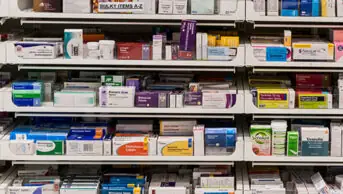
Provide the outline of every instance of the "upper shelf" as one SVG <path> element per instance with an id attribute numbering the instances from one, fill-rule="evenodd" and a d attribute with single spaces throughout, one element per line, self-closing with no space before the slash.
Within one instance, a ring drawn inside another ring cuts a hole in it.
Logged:
<path id="1" fill-rule="evenodd" d="M 186 19 L 198 20 L 196 21 L 200 22 L 209 22 L 214 23 L 222 21 L 245 21 L 245 0 L 233 0 L 236 5 L 236 12 L 228 15 L 173 15 L 151 14 L 110 14 L 76 13 L 64 13 L 32 12 L 32 0 L 9 0 L 10 12 L 10 17 L 17 18 L 25 18 L 48 19 L 57 19 L 61 20 L 66 19 L 78 19 L 107 20 L 138 20 L 161 21 L 163 22 L 168 21 L 178 21 Z"/>
<path id="2" fill-rule="evenodd" d="M 301 16 L 296 17 L 276 16 L 268 16 L 262 15 L 255 11 L 254 6 L 254 2 L 251 0 L 247 0 L 246 3 L 246 10 L 250 10 L 246 12 L 246 20 L 250 22 L 269 22 L 286 23 L 336 23 L 343 23 L 343 17 L 299 17 Z"/>

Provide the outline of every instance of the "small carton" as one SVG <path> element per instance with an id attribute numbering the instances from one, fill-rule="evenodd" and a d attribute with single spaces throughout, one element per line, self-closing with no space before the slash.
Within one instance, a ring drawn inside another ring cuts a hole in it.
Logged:
<path id="1" fill-rule="evenodd" d="M 272 129 L 271 125 L 256 125 L 252 124 L 250 128 L 250 132 L 252 143 L 252 148 L 254 153 L 259 156 L 270 156 L 271 154 L 271 149 L 272 133 Z"/>
<path id="2" fill-rule="evenodd" d="M 299 150 L 299 132 L 297 131 L 290 131 L 288 132 L 287 133 L 287 156 L 298 156 Z"/>

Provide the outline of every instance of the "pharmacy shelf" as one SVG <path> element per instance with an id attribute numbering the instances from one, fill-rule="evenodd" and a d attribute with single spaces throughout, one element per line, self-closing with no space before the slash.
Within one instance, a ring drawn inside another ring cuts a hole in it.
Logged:
<path id="1" fill-rule="evenodd" d="M 11 151 L 10 147 L 9 134 L 5 135 L 0 141 L 0 156 L 1 160 L 13 161 L 13 164 L 143 164 L 160 165 L 175 164 L 179 165 L 183 164 L 187 165 L 233 165 L 237 161 L 243 161 L 243 156 L 244 146 L 243 135 L 240 131 L 237 136 L 236 148 L 235 152 L 231 155 L 225 156 L 65 156 L 50 156 L 28 155 L 17 155 Z"/>
<path id="2" fill-rule="evenodd" d="M 244 141 L 245 145 L 244 154 L 244 161 L 247 161 L 252 162 L 253 166 L 342 166 L 343 161 L 343 157 L 332 157 L 328 156 L 328 157 L 323 156 L 323 157 L 301 156 L 294 157 L 284 156 L 258 156 L 253 152 L 252 145 L 252 141 L 249 132 L 250 131 L 246 128 L 244 132 Z"/>
<path id="3" fill-rule="evenodd" d="M 96 20 L 103 20 L 134 21 L 141 21 L 137 23 L 131 23 L 134 25 L 138 25 L 144 23 L 143 20 L 148 21 L 147 24 L 152 21 L 162 22 L 161 25 L 167 24 L 167 21 L 179 21 L 187 19 L 196 20 L 200 23 L 208 24 L 209 25 L 213 25 L 213 23 L 217 23 L 231 21 L 241 21 L 241 22 L 245 20 L 245 0 L 237 0 L 236 11 L 230 15 L 175 15 L 147 14 L 104 14 L 68 13 L 52 13 L 32 12 L 32 0 L 13 0 L 9 1 L 10 11 L 9 16 L 15 18 L 45 19 L 40 23 L 51 24 L 52 20 L 50 19 L 58 19 L 62 24 L 64 21 L 64 24 L 74 22 L 69 19 L 72 19 L 77 22 L 77 20 L 82 20 L 79 22 L 90 22 L 90 24 Z"/>
<path id="4" fill-rule="evenodd" d="M 236 114 L 240 114 L 244 113 L 244 93 L 242 89 L 237 90 L 237 101 L 235 106 L 231 108 L 227 109 L 214 109 L 192 108 L 124 108 L 115 108 L 93 107 L 54 107 L 52 102 L 45 102 L 42 106 L 38 107 L 19 107 L 13 104 L 12 99 L 12 89 L 9 87 L 5 87 L 0 90 L 0 101 L 3 100 L 2 104 L 3 110 L 7 112 L 24 113 L 30 113 L 31 116 L 49 116 L 43 113 L 50 113 L 56 116 L 64 116 L 70 114 L 76 113 L 80 113 L 79 116 L 89 117 L 88 113 L 92 115 L 97 114 L 115 114 L 112 116 L 118 116 L 121 114 L 126 117 L 142 117 L 151 118 L 158 117 L 162 118 L 175 117 L 212 118 L 232 118 L 232 115 Z M 242 87 L 238 85 L 238 88 Z"/>
<path id="5" fill-rule="evenodd" d="M 275 22 L 275 24 L 286 23 L 291 23 L 296 27 L 293 23 L 302 23 L 299 26 L 307 27 L 306 24 L 310 24 L 317 23 L 316 25 L 313 25 L 313 28 L 318 28 L 320 27 L 319 23 L 324 23 L 329 24 L 327 23 L 333 24 L 337 23 L 335 24 L 343 23 L 343 17 L 295 17 L 275 16 L 268 16 L 262 15 L 254 10 L 254 2 L 251 0 L 246 0 L 246 10 L 248 10 L 246 16 L 246 20 L 253 23 L 257 22 L 264 23 L 268 22 L 271 23 Z M 267 24 L 265 27 L 273 27 L 272 25 L 268 26 Z M 336 27 L 340 27 L 338 24 Z M 262 25 L 259 27 L 263 27 Z M 312 26 L 307 26 L 310 27 Z"/>
<path id="6" fill-rule="evenodd" d="M 301 61 L 295 62 L 275 62 L 259 61 L 253 54 L 245 54 L 246 58 L 245 62 L 247 67 L 252 67 L 254 72 L 343 72 L 343 63 L 341 62 L 299 62 Z M 245 45 L 246 53 L 254 53 L 253 48 L 250 43 L 245 43 Z"/>
<path id="7" fill-rule="evenodd" d="M 186 61 L 176 60 L 128 60 L 111 60 L 69 59 L 64 59 L 63 57 L 55 59 L 24 59 L 17 56 L 15 52 L 14 41 L 7 41 L 5 44 L 6 57 L 5 58 L 7 64 L 20 64 L 19 69 L 28 69 L 61 70 L 109 70 L 131 70 L 136 71 L 145 69 L 151 71 L 167 71 L 165 70 L 176 71 L 180 70 L 184 71 L 235 71 L 235 67 L 244 67 L 245 48 L 244 44 L 240 45 L 237 51 L 237 55 L 233 61 L 202 61 L 190 60 Z M 0 48 L 0 56 L 2 53 L 3 45 L 1 43 Z"/>
<path id="8" fill-rule="evenodd" d="M 248 114 L 253 114 L 253 116 L 255 116 L 259 118 L 272 118 L 276 117 L 281 118 L 296 118 L 300 117 L 305 118 L 305 117 L 310 118 L 339 118 L 339 116 L 343 116 L 343 109 L 300 109 L 296 108 L 292 109 L 266 109 L 258 108 L 254 105 L 253 101 L 253 97 L 249 88 L 248 83 L 245 82 L 244 87 L 244 91 L 245 95 L 244 99 L 245 101 L 244 106 L 245 104 L 245 113 Z"/>

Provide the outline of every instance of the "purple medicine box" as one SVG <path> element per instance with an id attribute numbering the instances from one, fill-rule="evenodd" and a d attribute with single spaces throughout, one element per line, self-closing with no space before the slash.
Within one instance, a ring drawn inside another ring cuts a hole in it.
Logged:
<path id="1" fill-rule="evenodd" d="M 182 51 L 195 51 L 196 35 L 197 31 L 196 30 L 196 24 L 197 22 L 193 20 L 183 20 L 181 24 L 180 33 L 180 43 L 179 50 Z"/>
<path id="2" fill-rule="evenodd" d="M 135 96 L 135 106 L 138 107 L 147 107 L 156 108 L 158 107 L 159 97 L 159 93 L 157 92 L 137 92 Z"/>
<path id="3" fill-rule="evenodd" d="M 187 106 L 202 106 L 202 92 L 185 92 L 184 101 L 184 105 Z"/>
<path id="4" fill-rule="evenodd" d="M 133 86 L 135 87 L 135 91 L 137 92 L 140 91 L 140 82 L 139 78 L 128 78 L 126 81 L 126 86 Z"/>

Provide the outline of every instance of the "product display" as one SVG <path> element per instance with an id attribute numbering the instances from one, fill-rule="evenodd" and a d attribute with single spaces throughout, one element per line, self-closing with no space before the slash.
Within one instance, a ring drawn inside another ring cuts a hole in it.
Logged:
<path id="1" fill-rule="evenodd" d="M 231 155 L 235 150 L 237 138 L 237 129 L 232 127 L 232 124 L 221 122 L 215 120 L 202 124 L 202 132 L 198 133 L 199 127 L 196 120 L 163 120 L 159 121 L 147 120 L 113 120 L 113 122 L 90 122 L 80 121 L 76 122 L 71 118 L 63 118 L 59 119 L 41 117 L 43 118 L 32 118 L 30 122 L 18 126 L 9 133 L 6 137 L 9 141 L 9 147 L 12 154 L 17 155 L 56 155 L 79 156 L 170 156 L 216 155 L 219 156 Z M 5 130 L 11 120 L 4 118 L 1 121 Z M 159 131 L 153 130 L 153 123 L 159 123 L 160 127 Z M 218 128 L 208 127 L 205 126 L 218 126 Z"/>

